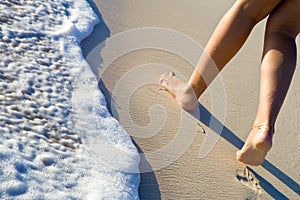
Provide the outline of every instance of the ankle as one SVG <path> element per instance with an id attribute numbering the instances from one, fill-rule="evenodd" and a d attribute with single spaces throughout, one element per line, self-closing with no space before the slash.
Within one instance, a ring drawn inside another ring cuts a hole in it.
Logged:
<path id="1" fill-rule="evenodd" d="M 179 96 L 180 107 L 189 112 L 192 112 L 194 109 L 198 101 L 198 100 L 193 89 L 190 86 L 186 85 L 188 86 L 182 89 L 182 93 L 180 97 Z"/>
<path id="2" fill-rule="evenodd" d="M 274 120 L 266 119 L 255 119 L 254 124 L 253 122 L 253 127 L 261 126 L 265 126 L 274 127 L 275 123 L 275 122 Z"/>
<path id="3" fill-rule="evenodd" d="M 205 90 L 207 88 L 202 84 L 195 84 L 190 81 L 189 80 L 188 85 L 190 90 L 192 90 L 195 95 L 196 99 L 198 99 L 202 94 Z"/>
<path id="4" fill-rule="evenodd" d="M 255 122 L 253 126 L 253 128 L 257 128 L 258 130 L 262 130 L 264 132 L 271 133 L 273 135 L 275 130 L 274 128 L 274 124 L 268 123 L 269 122 L 259 123 Z"/>

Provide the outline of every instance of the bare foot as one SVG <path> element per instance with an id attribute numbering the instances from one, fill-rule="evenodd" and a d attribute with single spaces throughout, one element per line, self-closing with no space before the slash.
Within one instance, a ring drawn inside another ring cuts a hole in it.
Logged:
<path id="1" fill-rule="evenodd" d="M 244 163 L 245 164 L 252 165 L 256 166 L 262 164 L 267 153 L 271 148 L 272 146 L 272 141 L 273 133 L 274 131 L 272 126 L 268 124 L 262 124 L 264 125 L 259 125 L 254 127 L 251 131 L 242 149 L 237 152 L 236 155 L 237 160 Z"/>
<path id="2" fill-rule="evenodd" d="M 169 92 L 175 99 L 183 109 L 189 112 L 192 112 L 195 108 L 196 104 L 198 100 L 193 89 L 185 82 L 181 80 L 176 77 L 174 72 L 171 72 L 169 75 L 165 74 L 161 75 L 160 79 L 160 83 L 165 89 L 169 91 Z"/>

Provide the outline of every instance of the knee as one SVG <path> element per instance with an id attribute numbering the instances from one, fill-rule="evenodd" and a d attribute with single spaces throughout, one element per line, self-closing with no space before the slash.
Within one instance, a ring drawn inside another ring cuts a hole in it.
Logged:
<path id="1" fill-rule="evenodd" d="M 280 16 L 275 14 L 271 14 L 268 19 L 266 28 L 267 32 L 272 33 L 278 33 L 292 38 L 295 39 L 299 33 L 300 29 L 299 23 L 298 20 L 293 20 L 290 18 L 288 19 L 283 16 Z"/>
<path id="2" fill-rule="evenodd" d="M 240 11 L 241 11 L 249 17 L 256 23 L 260 21 L 270 14 L 273 9 L 279 4 L 280 0 L 237 0 L 237 3 L 239 7 Z"/>
<path id="3" fill-rule="evenodd" d="M 300 15 L 299 11 L 300 5 L 300 1 L 298 0 L 288 0 L 290 1 L 285 1 L 272 12 L 269 16 L 267 23 L 267 31 L 270 32 L 274 32 L 278 33 L 294 38 L 296 38 L 299 33 L 300 29 L 300 20 L 299 22 Z"/>

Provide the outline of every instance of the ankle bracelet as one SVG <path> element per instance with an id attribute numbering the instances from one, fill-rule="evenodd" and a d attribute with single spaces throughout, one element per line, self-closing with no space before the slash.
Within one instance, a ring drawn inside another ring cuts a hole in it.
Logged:
<path id="1" fill-rule="evenodd" d="M 258 128 L 260 131 L 261 127 L 268 126 L 271 130 L 273 135 L 275 131 L 274 126 L 274 125 L 267 123 L 263 123 L 261 124 L 257 124 L 252 127 L 253 128 Z"/>

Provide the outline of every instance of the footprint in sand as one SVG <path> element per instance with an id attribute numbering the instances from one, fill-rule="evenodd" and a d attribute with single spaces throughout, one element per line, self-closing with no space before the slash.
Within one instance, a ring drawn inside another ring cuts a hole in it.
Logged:
<path id="1" fill-rule="evenodd" d="M 259 180 L 249 171 L 247 167 L 243 167 L 245 168 L 242 170 L 237 170 L 236 173 L 237 173 L 236 178 L 243 184 L 257 192 L 259 195 L 261 192 L 261 188 L 259 184 Z"/>

